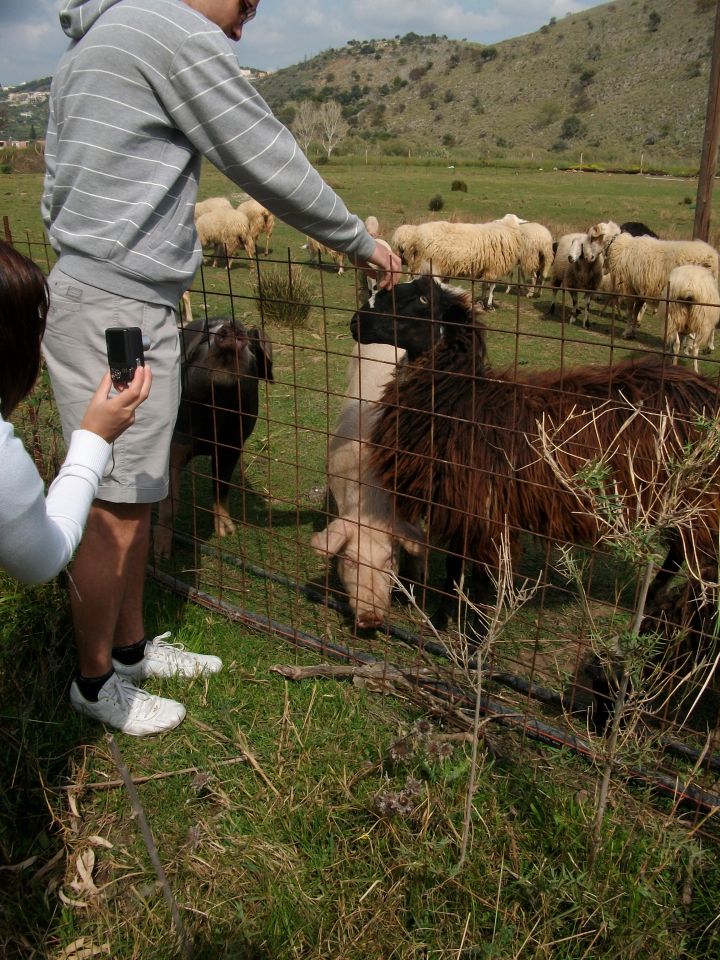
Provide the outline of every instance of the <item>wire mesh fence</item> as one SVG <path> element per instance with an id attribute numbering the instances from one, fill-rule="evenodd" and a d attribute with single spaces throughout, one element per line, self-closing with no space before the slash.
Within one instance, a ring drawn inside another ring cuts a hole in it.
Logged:
<path id="1" fill-rule="evenodd" d="M 687 359 L 675 367 L 665 348 L 662 314 L 651 302 L 634 341 L 623 340 L 623 303 L 593 300 L 589 329 L 569 322 L 571 305 L 564 291 L 557 316 L 549 316 L 550 290 L 542 286 L 534 298 L 517 276 L 497 291 L 495 310 L 484 310 L 482 284 L 462 280 L 464 314 L 451 338 L 439 302 L 430 306 L 433 346 L 422 358 L 357 352 L 349 323 L 368 296 L 367 277 L 314 254 L 302 263 L 288 255 L 259 255 L 200 270 L 179 319 L 184 355 L 184 396 L 171 458 L 171 496 L 156 514 L 152 573 L 161 583 L 254 628 L 269 631 L 330 661 L 354 665 L 457 726 L 503 724 L 534 740 L 573 751 L 601 770 L 606 764 L 704 815 L 720 806 L 717 692 L 715 688 L 717 547 L 717 362 L 711 354 L 701 357 L 701 393 Z M 48 480 L 62 459 L 62 445 L 48 385 L 43 377 L 17 424 Z M 646 599 L 647 574 L 656 574 L 678 529 L 688 530 L 679 564 L 655 598 Z M 14 237 L 15 245 L 49 270 L 54 258 L 46 243 Z M 398 439 L 379 480 L 372 452 L 389 447 L 393 429 Z M 423 405 L 411 391 L 421 369 L 429 392 Z M 633 390 L 645 365 L 655 370 L 653 387 Z M 397 335 L 398 300 L 381 318 Z M 627 360 L 635 373 L 623 381 L 617 370 Z M 416 459 L 406 458 L 410 420 Z M 466 448 L 452 447 L 460 434 L 467 437 Z"/>

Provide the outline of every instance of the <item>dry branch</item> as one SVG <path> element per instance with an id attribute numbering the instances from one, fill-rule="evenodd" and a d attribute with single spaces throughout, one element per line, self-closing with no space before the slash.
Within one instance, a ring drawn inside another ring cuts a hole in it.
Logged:
<path id="1" fill-rule="evenodd" d="M 112 734 L 108 734 L 107 739 L 113 758 L 127 790 L 133 812 L 137 819 L 138 825 L 155 872 L 170 910 L 174 929 L 178 937 L 182 953 L 186 957 L 191 957 L 191 948 L 181 916 L 161 861 L 135 785 L 132 780 L 129 770 L 123 760 L 122 755 Z"/>

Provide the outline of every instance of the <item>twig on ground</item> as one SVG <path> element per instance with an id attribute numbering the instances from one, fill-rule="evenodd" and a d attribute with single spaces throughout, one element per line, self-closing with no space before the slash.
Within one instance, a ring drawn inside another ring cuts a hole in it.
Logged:
<path id="1" fill-rule="evenodd" d="M 78 795 L 87 790 L 95 791 L 116 789 L 125 785 L 123 780 L 110 780 L 86 783 L 79 785 L 75 783 L 61 786 L 54 789 L 65 792 L 72 792 Z M 188 774 L 195 774 L 201 772 L 201 768 L 194 766 L 146 775 L 132 777 L 132 782 L 136 785 L 141 785 L 150 782 Z M 249 762 L 247 756 L 243 756 L 214 761 L 217 766 L 230 765 Z"/>
<path id="2" fill-rule="evenodd" d="M 180 946 L 183 956 L 190 958 L 192 954 L 192 949 L 175 899 L 168 881 L 161 861 L 135 785 L 115 740 L 112 734 L 108 734 L 107 739 L 113 758 L 127 790 L 133 812 L 137 819 L 138 825 L 155 872 L 170 910 L 174 929 L 178 937 Z"/>
<path id="3" fill-rule="evenodd" d="M 279 792 L 267 776 L 257 760 L 251 752 L 238 731 L 236 739 L 230 738 L 206 724 L 196 718 L 190 718 L 188 721 L 198 728 L 207 732 L 224 742 L 233 744 L 240 747 L 243 755 L 249 764 L 275 796 L 279 796 Z"/>

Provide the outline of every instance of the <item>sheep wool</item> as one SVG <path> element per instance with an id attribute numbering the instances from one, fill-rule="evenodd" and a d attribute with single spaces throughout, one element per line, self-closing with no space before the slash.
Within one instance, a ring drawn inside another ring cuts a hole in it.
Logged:
<path id="1" fill-rule="evenodd" d="M 692 264 L 687 264 L 672 269 L 668 283 L 668 299 L 660 303 L 659 314 L 665 325 L 665 335 L 666 349 L 672 349 L 676 364 L 681 348 L 681 340 L 693 359 L 694 370 L 698 372 L 698 356 L 701 351 L 714 348 L 714 331 L 720 319 L 720 299 L 717 282 L 707 268 Z"/>

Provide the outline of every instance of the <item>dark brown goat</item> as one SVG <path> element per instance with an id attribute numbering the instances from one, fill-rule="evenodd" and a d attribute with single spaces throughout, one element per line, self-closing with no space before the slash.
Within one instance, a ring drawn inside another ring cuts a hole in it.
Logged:
<path id="1" fill-rule="evenodd" d="M 666 366 L 655 358 L 624 362 L 608 367 L 584 367 L 560 371 L 497 372 L 486 366 L 485 327 L 474 322 L 465 302 L 463 323 L 458 323 L 461 300 L 436 284 L 429 288 L 427 278 L 381 292 L 353 318 L 354 335 L 363 341 L 393 342 L 406 349 L 411 343 L 417 358 L 423 338 L 430 349 L 398 372 L 381 399 L 385 406 L 370 437 L 375 446 L 370 462 L 380 482 L 394 494 L 399 515 L 414 523 L 426 518 L 432 538 L 458 555 L 495 566 L 499 541 L 507 524 L 515 543 L 521 530 L 557 542 L 596 544 L 601 531 L 588 503 L 557 478 L 541 453 L 538 423 L 551 424 L 559 460 L 569 476 L 605 455 L 620 497 L 635 492 L 630 473 L 647 481 L 658 473 L 656 445 L 662 414 L 674 414 L 675 436 L 673 454 L 700 438 L 699 415 L 715 416 L 720 405 L 716 385 L 688 369 Z M 713 568 L 717 577 L 718 492 L 706 492 L 691 521 L 682 529 L 669 532 L 669 556 L 653 587 L 657 590 L 686 559 L 692 575 L 698 577 Z M 643 507 L 653 514 L 652 489 L 645 489 Z M 393 312 L 402 302 L 403 318 L 398 322 Z M 419 319 L 411 323 L 413 295 Z"/>
<path id="2" fill-rule="evenodd" d="M 259 407 L 259 379 L 272 380 L 272 346 L 257 328 L 248 329 L 238 321 L 226 317 L 190 322 L 181 332 L 182 354 L 182 397 L 170 452 L 170 493 L 160 505 L 158 520 L 154 533 L 154 550 L 156 559 L 169 555 L 172 539 L 174 509 L 178 501 L 182 468 L 196 455 L 211 456 L 214 487 L 214 529 L 219 537 L 235 531 L 228 504 L 231 478 L 245 443 L 254 429 Z"/>

